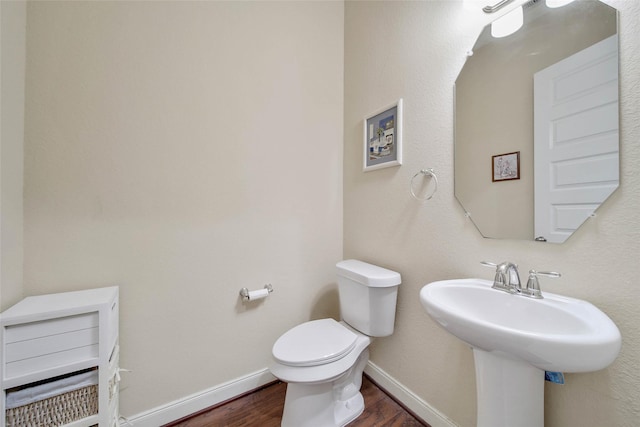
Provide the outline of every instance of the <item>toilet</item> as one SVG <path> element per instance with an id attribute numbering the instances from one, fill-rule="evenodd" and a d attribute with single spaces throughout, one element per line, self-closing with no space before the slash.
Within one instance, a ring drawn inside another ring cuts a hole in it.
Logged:
<path id="1" fill-rule="evenodd" d="M 374 337 L 390 336 L 394 329 L 397 293 L 401 278 L 399 273 L 357 260 L 343 260 L 336 265 L 341 317 L 340 322 L 330 318 L 310 321 L 297 326 L 284 333 L 275 343 L 272 350 L 273 360 L 270 367 L 272 374 L 287 384 L 281 427 L 335 427 L 344 426 L 358 417 L 364 411 L 364 401 L 360 391 L 363 371 L 369 358 L 368 347 Z"/>

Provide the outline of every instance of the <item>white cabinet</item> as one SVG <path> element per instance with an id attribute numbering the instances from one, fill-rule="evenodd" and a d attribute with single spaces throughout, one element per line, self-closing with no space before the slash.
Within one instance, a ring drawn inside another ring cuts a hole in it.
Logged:
<path id="1" fill-rule="evenodd" d="M 28 297 L 0 314 L 0 376 L 2 393 L 0 400 L 0 427 L 5 427 L 8 394 L 15 396 L 16 391 L 25 388 L 35 390 L 48 387 L 55 390 L 61 382 L 73 383 L 74 379 L 90 373 L 97 379 L 97 386 L 92 386 L 97 392 L 97 412 L 68 424 L 79 427 L 97 425 L 104 427 L 118 426 L 118 375 L 119 353 L 118 336 L 119 290 L 117 286 L 80 291 Z"/>

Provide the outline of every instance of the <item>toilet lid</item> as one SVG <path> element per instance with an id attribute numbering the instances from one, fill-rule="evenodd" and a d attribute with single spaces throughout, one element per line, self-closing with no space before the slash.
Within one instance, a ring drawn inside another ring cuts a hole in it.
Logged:
<path id="1" fill-rule="evenodd" d="M 280 363 L 291 366 L 313 366 L 325 364 L 338 360 L 346 355 L 354 348 L 357 338 L 356 334 L 333 319 L 322 319 L 304 323 L 289 330 L 278 339 L 274 345 L 272 352 L 275 359 Z"/>

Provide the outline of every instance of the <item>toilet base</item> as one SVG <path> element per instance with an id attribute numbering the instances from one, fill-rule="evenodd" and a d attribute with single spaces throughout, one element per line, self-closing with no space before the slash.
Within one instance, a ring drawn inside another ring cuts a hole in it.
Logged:
<path id="1" fill-rule="evenodd" d="M 360 355 L 355 365 L 344 374 L 332 381 L 324 383 L 288 383 L 281 426 L 286 427 L 342 427 L 354 420 L 364 412 L 364 400 L 360 391 L 363 371 L 370 355 L 367 348 Z"/>

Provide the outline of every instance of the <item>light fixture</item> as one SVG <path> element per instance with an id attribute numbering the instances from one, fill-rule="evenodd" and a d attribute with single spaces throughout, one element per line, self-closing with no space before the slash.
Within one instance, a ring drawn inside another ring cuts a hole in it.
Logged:
<path id="1" fill-rule="evenodd" d="M 546 6 L 550 8 L 558 8 L 566 5 L 570 3 L 575 0 L 546 0 Z"/>
<path id="2" fill-rule="evenodd" d="M 513 1 L 514 0 L 503 0 L 493 5 L 489 5 L 485 6 L 482 10 L 486 13 L 488 14 L 496 12 Z"/>
<path id="3" fill-rule="evenodd" d="M 496 20 L 491 25 L 491 35 L 495 38 L 505 37 L 514 33 L 520 29 L 523 25 L 523 9 L 521 5 Z"/>

